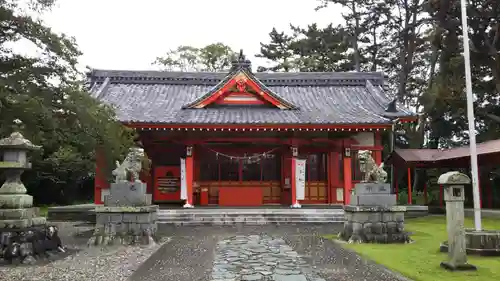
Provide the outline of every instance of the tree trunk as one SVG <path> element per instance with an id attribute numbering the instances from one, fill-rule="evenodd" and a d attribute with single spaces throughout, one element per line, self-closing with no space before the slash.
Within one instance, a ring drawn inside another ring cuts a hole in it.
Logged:
<path id="1" fill-rule="evenodd" d="M 355 21 L 355 24 L 353 34 L 353 43 L 352 41 L 354 52 L 355 70 L 360 73 L 360 57 L 358 45 L 359 27 L 359 16 L 357 12 L 356 6 L 356 2 L 352 0 L 351 5 L 351 7 Z"/>

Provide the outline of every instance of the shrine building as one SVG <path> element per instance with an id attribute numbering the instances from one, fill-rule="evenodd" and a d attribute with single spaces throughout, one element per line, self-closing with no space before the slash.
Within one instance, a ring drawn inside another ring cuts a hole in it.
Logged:
<path id="1" fill-rule="evenodd" d="M 156 204 L 179 202 L 195 205 L 242 206 L 314 204 L 347 204 L 353 184 L 361 179 L 356 160 L 357 150 L 370 150 L 376 163 L 382 163 L 382 133 L 391 130 L 395 123 L 415 121 L 416 115 L 408 109 L 399 106 L 387 92 L 383 74 L 371 72 L 324 72 L 252 73 L 250 63 L 241 53 L 229 72 L 186 72 L 93 70 L 89 73 L 90 93 L 97 99 L 116 108 L 117 117 L 123 124 L 137 130 L 146 153 L 152 161 L 151 174 L 143 178 Z M 102 170 L 102 162 L 98 157 L 95 184 L 95 203 L 101 204 L 109 184 Z M 185 191 L 182 200 L 181 190 Z"/>

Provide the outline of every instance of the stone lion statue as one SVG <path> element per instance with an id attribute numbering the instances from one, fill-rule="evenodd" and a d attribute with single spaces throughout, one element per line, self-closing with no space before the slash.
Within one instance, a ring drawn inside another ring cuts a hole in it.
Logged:
<path id="1" fill-rule="evenodd" d="M 383 169 L 384 163 L 378 166 L 372 156 L 372 152 L 368 150 L 359 150 L 357 159 L 358 157 L 360 171 L 364 173 L 364 177 L 363 182 L 368 182 L 385 183 L 387 179 L 387 172 Z"/>
<path id="2" fill-rule="evenodd" d="M 129 176 L 130 174 L 131 179 L 136 182 L 140 182 L 139 175 L 142 169 L 143 160 L 145 156 L 144 149 L 135 147 L 129 149 L 129 152 L 123 162 L 120 165 L 119 161 L 116 161 L 116 169 L 112 171 L 112 175 L 115 176 L 115 182 L 121 182 L 128 181 Z"/>

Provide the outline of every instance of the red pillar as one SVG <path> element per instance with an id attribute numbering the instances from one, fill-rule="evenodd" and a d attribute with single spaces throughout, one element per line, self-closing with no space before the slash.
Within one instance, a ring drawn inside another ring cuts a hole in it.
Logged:
<path id="1" fill-rule="evenodd" d="M 339 172 L 341 170 L 339 158 L 339 152 L 332 152 L 331 154 L 330 152 L 331 159 L 330 163 L 331 163 L 329 171 L 329 176 L 331 176 L 331 196 L 332 202 L 336 203 L 343 202 L 343 198 L 337 198 L 337 188 L 341 187 L 343 183 L 339 181 L 341 176 Z"/>
<path id="2" fill-rule="evenodd" d="M 298 155 L 298 148 L 294 146 L 292 146 L 291 151 L 292 149 L 291 168 L 291 197 L 292 207 L 295 207 L 300 208 L 300 204 L 296 198 L 297 191 L 297 187 L 296 176 L 297 178 L 296 172 L 296 168 L 297 162 L 296 162 Z"/>
<path id="3" fill-rule="evenodd" d="M 298 204 L 296 197 L 296 157 L 292 157 L 291 162 L 291 188 L 292 206 Z"/>
<path id="4" fill-rule="evenodd" d="M 343 163 L 344 177 L 344 205 L 349 205 L 350 203 L 350 198 L 352 187 L 352 167 L 351 152 L 350 147 L 346 147 L 345 149 L 344 147 Z"/>
<path id="5" fill-rule="evenodd" d="M 374 158 L 374 160 L 378 166 L 379 165 L 382 163 L 382 152 L 381 150 L 377 150 L 373 152 Z M 382 137 L 381 132 L 377 131 L 374 136 L 375 144 L 376 147 L 382 146 Z"/>
<path id="6" fill-rule="evenodd" d="M 330 204 L 332 203 L 332 184 L 331 167 L 332 153 L 327 153 L 326 156 L 327 157 L 326 162 L 326 168 L 327 186 L 327 203 Z"/>
<path id="7" fill-rule="evenodd" d="M 282 162 L 282 185 L 281 204 L 290 206 L 292 204 L 291 187 L 291 177 L 292 179 L 291 173 L 292 169 L 291 166 L 291 157 L 292 159 L 291 151 L 287 145 L 286 149 L 283 149 Z"/>
<path id="8" fill-rule="evenodd" d="M 186 180 L 186 190 L 187 196 L 186 203 L 183 207 L 193 207 L 193 188 L 194 170 L 193 153 L 194 155 L 193 147 L 189 145 L 186 148 L 186 155 L 185 166 L 186 164 L 185 170 L 186 176 L 185 174 Z"/>
<path id="9" fill-rule="evenodd" d="M 411 183 L 412 185 L 411 176 L 411 168 L 408 168 L 408 205 L 412 205 L 412 188 Z"/>

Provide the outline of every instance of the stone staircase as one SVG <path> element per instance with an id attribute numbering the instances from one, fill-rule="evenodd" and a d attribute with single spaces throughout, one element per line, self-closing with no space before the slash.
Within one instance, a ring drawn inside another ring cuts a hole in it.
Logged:
<path id="1" fill-rule="evenodd" d="M 158 212 L 158 219 L 157 223 L 161 224 L 182 225 L 229 225 L 240 224 L 253 225 L 276 224 L 305 224 L 344 223 L 344 211 L 341 209 L 263 209 L 257 208 L 239 209 L 207 209 L 195 208 L 193 209 L 160 209 Z"/>

